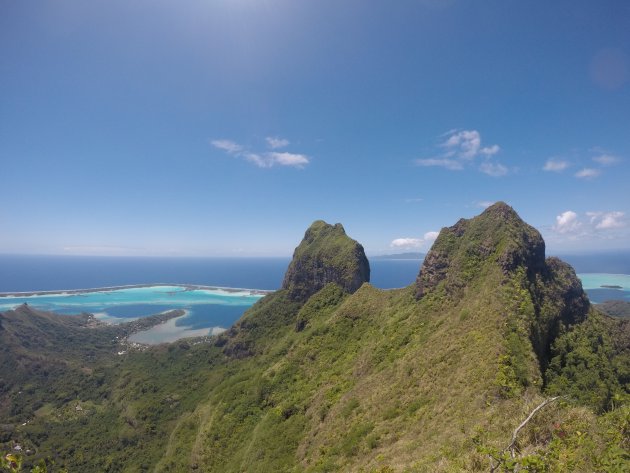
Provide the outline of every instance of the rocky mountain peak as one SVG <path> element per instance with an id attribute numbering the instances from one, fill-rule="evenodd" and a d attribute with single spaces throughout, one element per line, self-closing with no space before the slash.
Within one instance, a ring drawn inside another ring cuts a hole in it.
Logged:
<path id="1" fill-rule="evenodd" d="M 523 266 L 528 273 L 541 272 L 545 265 L 545 244 L 539 232 L 521 219 L 512 207 L 503 202 L 497 202 L 472 219 L 461 219 L 451 227 L 443 228 L 424 261 L 416 282 L 416 295 L 418 299 L 434 289 L 443 282 L 448 293 L 456 293 L 481 271 L 486 264 L 492 262 L 499 265 L 504 274 L 508 274 Z"/>
<path id="2" fill-rule="evenodd" d="M 288 290 L 290 299 L 303 302 L 330 282 L 336 283 L 346 291 L 351 293 L 356 291 L 364 282 L 369 282 L 370 274 L 370 267 L 362 245 L 347 236 L 342 225 L 338 223 L 333 225 L 318 219 L 307 230 L 301 243 L 294 251 L 293 258 L 287 270 L 281 288 Z"/>

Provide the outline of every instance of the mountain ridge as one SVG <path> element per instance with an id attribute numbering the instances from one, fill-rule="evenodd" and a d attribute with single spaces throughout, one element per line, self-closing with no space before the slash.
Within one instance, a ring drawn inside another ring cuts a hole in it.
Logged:
<path id="1" fill-rule="evenodd" d="M 318 471 L 486 471 L 498 462 L 508 471 L 537 464 L 549 471 L 612 471 L 605 465 L 627 461 L 627 399 L 630 388 L 630 323 L 610 319 L 591 308 L 571 267 L 554 258 L 545 259 L 543 238 L 508 206 L 499 202 L 480 215 L 442 230 L 426 258 L 415 282 L 403 289 L 379 290 L 368 284 L 358 243 L 346 236 L 342 227 L 318 221 L 295 251 L 295 262 L 287 269 L 286 286 L 256 302 L 230 330 L 206 343 L 183 341 L 120 357 L 112 368 L 94 368 L 94 376 L 103 376 L 105 389 L 95 394 L 77 390 L 74 397 L 52 400 L 33 422 L 10 433 L 42 455 L 54 455 L 59 463 L 80 471 Z M 544 408 L 517 438 L 518 456 L 502 457 L 514 429 L 537 406 L 551 396 L 567 399 Z M 54 417 L 78 402 L 92 406 L 93 414 L 57 422 Z M 10 403 L 17 395 L 10 385 L 3 399 Z M 99 448 L 92 444 L 90 429 L 99 432 Z"/>

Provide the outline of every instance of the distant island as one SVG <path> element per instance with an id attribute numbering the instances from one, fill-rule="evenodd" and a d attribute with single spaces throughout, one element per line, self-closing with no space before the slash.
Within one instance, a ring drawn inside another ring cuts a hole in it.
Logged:
<path id="1" fill-rule="evenodd" d="M 419 260 L 423 260 L 425 256 L 425 253 L 415 252 L 404 252 L 406 253 L 393 254 L 381 255 L 371 256 L 372 259 L 402 259 Z"/>
<path id="2" fill-rule="evenodd" d="M 607 285 L 605 284 L 600 286 L 601 288 L 612 289 L 623 289 L 623 287 L 619 285 Z"/>

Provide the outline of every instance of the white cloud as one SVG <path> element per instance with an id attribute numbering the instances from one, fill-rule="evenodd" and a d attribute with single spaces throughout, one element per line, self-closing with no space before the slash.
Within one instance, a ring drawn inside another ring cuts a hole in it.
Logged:
<path id="1" fill-rule="evenodd" d="M 390 243 L 390 247 L 395 248 L 420 248 L 426 244 L 432 243 L 438 236 L 439 232 L 434 231 L 430 231 L 425 233 L 423 238 L 399 238 L 395 239 Z"/>
<path id="2" fill-rule="evenodd" d="M 428 242 L 426 243 L 432 242 L 439 236 L 439 232 L 435 231 L 431 231 L 424 234 L 424 242 Z"/>
<path id="3" fill-rule="evenodd" d="M 289 145 L 291 143 L 287 140 L 282 138 L 276 137 L 266 137 L 266 141 L 269 147 L 273 149 L 283 148 Z"/>
<path id="4" fill-rule="evenodd" d="M 429 158 L 416 159 L 415 163 L 420 166 L 431 167 L 429 166 L 442 167 L 449 170 L 462 170 L 473 163 L 477 157 L 482 157 L 486 159 L 479 167 L 480 171 L 495 177 L 507 175 L 509 169 L 500 163 L 490 161 L 494 156 L 499 153 L 501 149 L 499 145 L 495 144 L 482 147 L 482 141 L 480 133 L 476 130 L 451 130 L 440 136 L 443 140 L 438 146 L 442 151 L 433 157 Z"/>
<path id="5" fill-rule="evenodd" d="M 409 203 L 416 203 L 421 202 L 425 199 L 421 198 L 408 198 L 404 200 L 406 201 L 404 202 Z"/>
<path id="6" fill-rule="evenodd" d="M 496 144 L 489 147 L 485 147 L 480 150 L 480 153 L 486 156 L 491 156 L 496 154 L 500 151 L 500 147 Z"/>
<path id="7" fill-rule="evenodd" d="M 483 208 L 487 208 L 494 204 L 496 202 L 494 201 L 478 201 L 474 202 L 476 206 Z"/>
<path id="8" fill-rule="evenodd" d="M 302 168 L 309 163 L 309 159 L 306 155 L 284 152 L 280 153 L 276 152 L 270 152 L 262 154 L 247 152 L 245 152 L 240 155 L 250 162 L 262 168 L 269 168 L 276 165 L 297 167 L 298 168 Z"/>
<path id="9" fill-rule="evenodd" d="M 601 154 L 601 155 L 594 157 L 593 156 L 593 160 L 601 165 L 606 166 L 614 165 L 620 161 L 620 160 L 621 159 L 616 156 L 608 154 Z"/>
<path id="10" fill-rule="evenodd" d="M 556 224 L 552 229 L 558 233 L 564 234 L 571 233 L 577 231 L 582 225 L 578 218 L 577 214 L 575 212 L 568 210 L 557 216 L 556 217 Z"/>
<path id="11" fill-rule="evenodd" d="M 587 179 L 594 178 L 600 175 L 601 171 L 597 169 L 591 168 L 584 168 L 576 173 L 574 176 L 578 178 Z"/>
<path id="12" fill-rule="evenodd" d="M 478 154 L 481 144 L 481 138 L 479 132 L 475 130 L 464 130 L 453 132 L 445 142 L 441 146 L 447 149 L 447 156 L 454 156 L 463 159 L 473 159 Z"/>
<path id="13" fill-rule="evenodd" d="M 625 222 L 621 220 L 624 216 L 624 213 L 616 211 L 604 214 L 601 219 L 596 225 L 595 229 L 605 229 L 620 228 L 625 226 Z"/>
<path id="14" fill-rule="evenodd" d="M 271 163 L 263 157 L 258 154 L 249 152 L 246 152 L 242 154 L 243 158 L 259 167 L 271 167 Z"/>
<path id="15" fill-rule="evenodd" d="M 279 164 L 285 166 L 303 167 L 310 162 L 308 157 L 305 155 L 286 152 L 271 152 L 266 155 L 270 161 L 274 164 Z"/>
<path id="16" fill-rule="evenodd" d="M 484 173 L 489 175 L 493 177 L 500 177 L 506 175 L 508 172 L 508 168 L 500 163 L 485 162 L 480 165 L 480 170 Z"/>
<path id="17" fill-rule="evenodd" d="M 612 211 L 610 212 L 588 212 L 586 213 L 590 220 L 591 224 L 593 224 L 595 229 L 600 230 L 605 230 L 625 227 L 626 223 L 624 219 L 625 213 L 620 211 Z"/>
<path id="18" fill-rule="evenodd" d="M 627 241 L 630 236 L 628 233 L 629 223 L 625 213 L 621 211 L 589 211 L 585 213 L 585 218 L 581 219 L 579 215 L 572 211 L 566 211 L 556 217 L 556 224 L 551 227 L 554 233 L 548 237 L 557 244 L 568 244 L 573 241 L 596 241 L 603 242 L 609 240 L 616 240 L 620 242 Z"/>
<path id="19" fill-rule="evenodd" d="M 586 212 L 586 214 L 589 218 L 590 219 L 590 223 L 595 223 L 595 221 L 604 213 L 602 212 L 598 212 L 588 211 L 590 212 Z"/>
<path id="20" fill-rule="evenodd" d="M 570 163 L 566 160 L 554 159 L 552 158 L 547 160 L 543 168 L 544 171 L 559 172 L 563 171 L 569 167 Z"/>
<path id="21" fill-rule="evenodd" d="M 391 242 L 390 246 L 396 248 L 416 248 L 422 246 L 423 242 L 423 239 L 411 238 L 397 238 Z"/>
<path id="22" fill-rule="evenodd" d="M 219 140 L 214 140 L 210 143 L 217 148 L 227 152 L 230 154 L 237 154 L 243 151 L 243 147 L 241 145 L 229 140 L 221 139 Z"/>
<path id="23" fill-rule="evenodd" d="M 464 167 L 460 161 L 452 159 L 446 158 L 429 158 L 425 159 L 418 159 L 415 161 L 417 165 L 426 167 L 433 166 L 438 166 L 443 167 L 450 170 L 462 170 Z"/>
<path id="24" fill-rule="evenodd" d="M 275 151 L 260 153 L 249 151 L 244 147 L 232 141 L 221 139 L 219 140 L 214 140 L 210 143 L 217 148 L 222 150 L 233 156 L 241 158 L 261 168 L 269 168 L 277 165 L 301 168 L 310 163 L 310 159 L 307 155 L 287 152 L 275 152 Z M 288 140 L 267 137 L 267 142 L 272 148 L 276 148 L 286 146 L 289 144 Z"/>

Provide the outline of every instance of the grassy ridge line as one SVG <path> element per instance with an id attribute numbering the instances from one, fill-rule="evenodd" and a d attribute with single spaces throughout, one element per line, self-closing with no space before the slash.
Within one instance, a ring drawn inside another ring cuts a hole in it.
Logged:
<path id="1" fill-rule="evenodd" d="M 376 471 L 488 471 L 491 459 L 507 446 L 514 428 L 558 386 L 570 401 L 547 407 L 519 434 L 518 447 L 521 455 L 511 467 L 536 471 L 612 471 L 627 458 L 630 413 L 627 406 L 628 330 L 591 310 L 585 321 L 572 312 L 581 298 L 568 267 L 541 258 L 536 246 L 523 247 L 536 238 L 503 203 L 473 221 L 463 221 L 445 232 L 431 264 L 447 261 L 446 272 L 428 280 L 420 299 L 416 287 L 386 291 L 364 284 L 352 295 L 331 280 L 307 300 L 293 300 L 285 289 L 259 300 L 230 331 L 216 339 L 214 345 L 182 342 L 132 354 L 109 367 L 95 365 L 94 375 L 105 379 L 106 388 L 95 397 L 89 414 L 72 412 L 75 401 L 86 394 L 79 389 L 73 398 L 61 400 L 20 432 L 23 440 L 37 446 L 40 455 L 51 454 L 74 471 L 151 471 L 158 465 L 161 471 L 277 472 Z M 74 415 L 59 419 L 59 413 L 70 411 Z M 548 356 L 550 372 L 540 355 Z"/>

